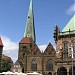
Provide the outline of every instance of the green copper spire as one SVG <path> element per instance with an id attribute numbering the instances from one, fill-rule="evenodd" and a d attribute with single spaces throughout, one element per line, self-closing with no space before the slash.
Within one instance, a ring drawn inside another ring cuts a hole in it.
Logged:
<path id="1" fill-rule="evenodd" d="M 63 32 L 71 30 L 69 31 L 71 31 L 75 30 L 75 15 L 74 15 L 64 28 L 62 31 Z"/>
<path id="2" fill-rule="evenodd" d="M 30 4 L 28 13 L 26 25 L 26 29 L 24 35 L 24 37 L 28 37 L 32 38 L 34 42 L 36 41 L 35 34 L 34 19 L 33 8 L 32 0 L 30 2 Z"/>

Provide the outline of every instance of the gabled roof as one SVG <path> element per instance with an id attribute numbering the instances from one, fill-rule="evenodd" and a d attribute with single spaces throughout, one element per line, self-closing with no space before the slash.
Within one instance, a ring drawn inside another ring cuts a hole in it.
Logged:
<path id="1" fill-rule="evenodd" d="M 55 49 L 53 47 L 51 43 L 49 43 L 45 51 L 43 52 L 46 54 L 54 54 L 55 53 Z"/>
<path id="2" fill-rule="evenodd" d="M 63 32 L 71 30 L 69 31 L 71 31 L 75 30 L 75 15 L 74 15 L 67 24 L 62 31 Z"/>
<path id="3" fill-rule="evenodd" d="M 41 52 L 39 48 L 38 48 L 37 44 L 33 43 L 35 44 L 32 44 L 31 51 L 31 53 L 36 54 L 42 53 Z"/>
<path id="4" fill-rule="evenodd" d="M 19 61 L 17 60 L 14 65 L 20 65 Z"/>
<path id="5" fill-rule="evenodd" d="M 0 36 L 0 46 L 4 47 L 3 46 L 3 44 Z"/>

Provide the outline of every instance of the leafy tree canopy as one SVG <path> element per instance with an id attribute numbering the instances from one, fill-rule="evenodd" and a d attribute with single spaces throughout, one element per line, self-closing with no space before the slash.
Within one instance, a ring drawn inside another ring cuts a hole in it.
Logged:
<path id="1" fill-rule="evenodd" d="M 12 64 L 8 63 L 8 61 L 4 59 L 2 59 L 2 72 L 10 71 L 11 65 Z"/>

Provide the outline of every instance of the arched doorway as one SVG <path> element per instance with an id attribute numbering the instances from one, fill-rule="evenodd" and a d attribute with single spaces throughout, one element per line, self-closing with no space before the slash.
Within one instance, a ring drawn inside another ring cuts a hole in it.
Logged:
<path id="1" fill-rule="evenodd" d="M 52 75 L 51 71 L 50 73 L 49 71 L 48 75 Z"/>
<path id="2" fill-rule="evenodd" d="M 72 66 L 69 70 L 69 75 L 72 75 Z M 73 75 L 75 75 L 75 65 L 73 68 Z"/>
<path id="3" fill-rule="evenodd" d="M 57 74 L 58 75 L 67 75 L 67 69 L 64 67 L 60 67 L 59 69 L 58 67 Z"/>
<path id="4" fill-rule="evenodd" d="M 22 73 L 24 73 L 24 68 L 22 68 Z"/>

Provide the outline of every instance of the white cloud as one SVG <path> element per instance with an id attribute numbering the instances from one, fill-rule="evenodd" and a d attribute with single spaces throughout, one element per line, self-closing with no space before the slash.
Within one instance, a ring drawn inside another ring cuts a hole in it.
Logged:
<path id="1" fill-rule="evenodd" d="M 3 54 L 5 54 L 7 56 L 12 57 L 10 58 L 14 61 L 12 62 L 16 62 L 16 61 L 18 58 L 18 50 L 3 50 Z"/>
<path id="2" fill-rule="evenodd" d="M 69 15 L 75 14 L 75 3 L 69 7 L 66 13 Z"/>
<path id="3" fill-rule="evenodd" d="M 18 54 L 18 43 L 16 42 L 11 41 L 11 39 L 9 39 L 9 38 L 5 36 L 1 36 L 4 47 L 3 50 L 3 54 L 7 55 L 7 56 L 11 57 L 11 59 L 15 62 L 17 60 Z"/>
<path id="4" fill-rule="evenodd" d="M 40 45 L 38 46 L 42 53 L 42 50 L 44 52 L 47 46 L 48 45 Z"/>

